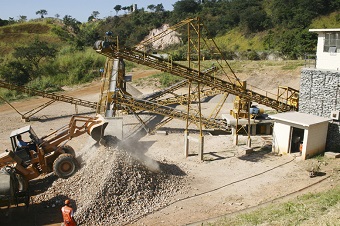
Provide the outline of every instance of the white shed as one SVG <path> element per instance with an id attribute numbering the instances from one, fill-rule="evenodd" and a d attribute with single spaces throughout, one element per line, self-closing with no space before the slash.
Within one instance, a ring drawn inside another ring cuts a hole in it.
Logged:
<path id="1" fill-rule="evenodd" d="M 296 112 L 287 112 L 269 116 L 276 121 L 274 122 L 273 135 L 273 140 L 272 151 L 276 153 L 282 154 L 295 153 L 301 153 L 301 158 L 306 159 L 318 154 L 324 152 L 326 144 L 327 135 L 329 120 L 330 119 L 317 116 L 304 113 Z"/>
<path id="2" fill-rule="evenodd" d="M 316 67 L 317 69 L 340 70 L 340 30 L 338 27 L 337 29 L 333 28 L 334 29 L 309 29 L 310 32 L 314 32 L 318 34 L 317 49 Z"/>

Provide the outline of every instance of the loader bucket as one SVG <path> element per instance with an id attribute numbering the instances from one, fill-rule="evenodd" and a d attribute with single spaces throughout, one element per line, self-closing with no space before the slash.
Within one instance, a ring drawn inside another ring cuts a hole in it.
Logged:
<path id="1" fill-rule="evenodd" d="M 10 174 L 5 171 L 4 168 L 0 171 L 0 195 L 1 199 L 0 200 L 0 207 L 7 206 L 9 207 L 15 191 L 13 186 L 14 182 Z"/>
<path id="2" fill-rule="evenodd" d="M 95 140 L 98 142 L 103 138 L 105 129 L 106 128 L 108 124 L 101 115 L 98 115 L 96 120 L 93 121 L 88 131 L 89 135 Z"/>
<path id="3" fill-rule="evenodd" d="M 13 193 L 12 190 L 11 182 L 11 178 L 10 174 L 3 171 L 1 172 L 0 173 L 0 196 L 9 196 Z"/>

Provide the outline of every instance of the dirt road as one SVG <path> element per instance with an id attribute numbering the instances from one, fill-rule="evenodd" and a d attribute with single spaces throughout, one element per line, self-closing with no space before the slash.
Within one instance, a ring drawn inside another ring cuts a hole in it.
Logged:
<path id="1" fill-rule="evenodd" d="M 253 153 L 246 155 L 244 149 L 246 142 L 246 137 L 240 137 L 240 146 L 233 145 L 233 135 L 221 135 L 217 136 L 205 135 L 204 152 L 204 161 L 200 161 L 197 155 L 199 149 L 197 143 L 190 142 L 190 155 L 186 159 L 184 155 L 184 136 L 182 131 L 177 133 L 157 133 L 153 135 L 146 135 L 134 141 L 136 146 L 140 147 L 146 156 L 156 161 L 166 162 L 180 168 L 185 174 L 185 183 L 181 191 L 174 196 L 171 202 L 154 211 L 130 222 L 131 225 L 184 225 L 201 221 L 255 206 L 286 196 L 296 191 L 309 192 L 305 188 L 324 178 L 320 177 L 309 178 L 303 164 L 292 155 L 278 156 L 271 153 L 270 142 L 270 137 L 254 136 L 252 140 Z M 2 144 L 2 149 L 10 148 L 9 138 L 10 131 L 29 124 L 33 126 L 37 134 L 41 136 L 68 123 L 71 115 L 76 113 L 73 105 L 65 103 L 55 103 L 35 116 L 41 120 L 26 122 L 22 122 L 19 115 L 6 105 L 0 106 L 0 115 L 1 123 L 0 140 Z M 24 207 L 12 208 L 8 217 L 4 217 L 7 210 L 1 209 L 0 224 L 22 225 L 23 221 L 27 225 L 59 225 L 61 218 L 59 206 L 45 206 L 40 203 L 33 203 L 29 210 L 25 210 Z M 99 94 L 99 83 L 95 82 L 85 86 L 70 90 L 65 94 L 86 100 L 97 101 Z M 32 99 L 11 103 L 21 112 L 25 112 L 49 100 L 42 98 L 33 98 Z M 85 135 L 68 142 L 76 150 L 81 149 L 89 138 Z M 165 126 L 172 128 L 181 129 L 185 128 L 185 121 L 173 120 Z M 93 110 L 83 107 L 78 107 L 78 113 L 85 115 L 94 115 Z M 125 125 L 138 124 L 137 120 L 132 117 L 127 117 L 123 120 Z M 313 190 L 320 190 L 330 186 L 331 182 L 326 180 L 323 185 L 315 185 Z M 204 103 L 204 109 L 209 110 L 215 106 L 216 102 Z M 138 87 L 141 92 L 150 91 L 150 87 Z M 50 177 L 51 181 L 47 180 L 43 181 L 49 186 L 55 178 Z M 199 137 L 195 133 L 192 137 Z M 130 131 L 123 131 L 127 134 Z"/>

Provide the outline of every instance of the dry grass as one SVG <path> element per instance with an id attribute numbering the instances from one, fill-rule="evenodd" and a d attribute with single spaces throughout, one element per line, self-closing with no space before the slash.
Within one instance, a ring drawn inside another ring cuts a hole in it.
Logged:
<path id="1" fill-rule="evenodd" d="M 0 28 L 0 33 L 4 34 L 15 33 L 28 33 L 41 34 L 48 33 L 50 30 L 51 26 L 46 24 L 40 23 L 23 23 L 21 24 L 17 24 L 10 26 L 5 26 Z"/>

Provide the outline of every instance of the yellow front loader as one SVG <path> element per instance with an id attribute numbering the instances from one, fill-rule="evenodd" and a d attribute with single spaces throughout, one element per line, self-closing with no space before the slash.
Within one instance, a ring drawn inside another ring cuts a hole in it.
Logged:
<path id="1" fill-rule="evenodd" d="M 38 177 L 38 176 L 52 172 L 60 178 L 67 178 L 73 175 L 77 170 L 79 165 L 75 157 L 75 152 L 73 148 L 67 144 L 68 141 L 85 133 L 86 133 L 99 143 L 104 135 L 104 131 L 108 123 L 104 119 L 100 114 L 95 117 L 75 116 L 71 118 L 70 123 L 51 133 L 40 138 L 38 137 L 31 126 L 26 126 L 12 132 L 10 136 L 12 146 L 12 150 L 4 152 L 0 156 L 0 201 L 8 204 L 20 198 L 24 198 L 24 202 L 28 201 L 28 181 Z M 26 146 L 18 147 L 18 135 L 29 137 L 30 139 Z"/>

